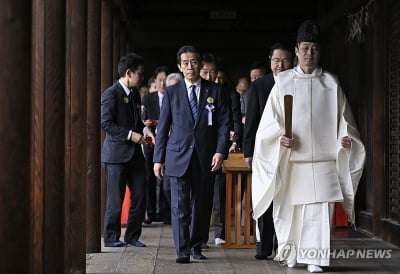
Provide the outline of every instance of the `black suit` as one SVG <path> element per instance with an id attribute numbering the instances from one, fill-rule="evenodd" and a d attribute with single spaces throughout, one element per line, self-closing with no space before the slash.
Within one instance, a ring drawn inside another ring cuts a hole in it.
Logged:
<path id="1" fill-rule="evenodd" d="M 243 144 L 243 152 L 245 158 L 253 156 L 256 134 L 269 94 L 275 83 L 273 75 L 272 73 L 253 81 L 248 92 L 248 97 L 246 115 L 246 122 L 244 127 Z M 258 226 L 260 233 L 260 242 L 257 242 L 257 253 L 256 257 L 263 258 L 268 256 L 271 254 L 274 247 L 273 240 L 275 232 L 272 215 L 272 204 L 267 210 L 258 220 Z"/>
<path id="2" fill-rule="evenodd" d="M 106 210 L 104 220 L 104 243 L 113 243 L 118 241 L 121 233 L 121 225 L 120 221 L 121 217 L 122 204 L 127 185 L 131 193 L 131 205 L 129 210 L 128 221 L 126 230 L 124 240 L 128 242 L 136 242 L 141 235 L 142 227 L 141 223 L 145 213 L 146 199 L 144 158 L 141 146 L 127 139 L 130 131 L 142 133 L 144 126 L 140 116 L 140 98 L 139 93 L 135 90 L 131 91 L 133 95 L 131 99 L 125 92 L 118 80 L 110 87 L 105 90 L 101 97 L 101 127 L 106 133 L 101 155 L 101 160 L 104 167 L 107 187 Z"/>
<path id="3" fill-rule="evenodd" d="M 144 146 L 144 152 L 147 176 L 146 175 L 147 187 L 147 213 L 149 220 L 156 220 L 163 217 L 163 222 L 170 223 L 170 198 L 168 200 L 168 195 L 170 196 L 170 191 L 164 194 L 163 187 L 169 188 L 167 186 L 168 177 L 164 176 L 162 181 L 160 183 L 160 189 L 157 196 L 157 184 L 158 180 L 155 176 L 153 169 L 153 160 L 154 146 Z M 143 107 L 142 118 L 144 120 L 159 120 L 160 114 L 160 107 L 159 96 L 158 92 L 153 92 L 145 95 L 142 99 L 142 109 Z M 160 215 L 157 219 L 157 199 L 159 201 Z M 152 125 L 151 128 L 153 133 L 155 133 L 156 125 Z"/>
<path id="4" fill-rule="evenodd" d="M 253 156 L 255 141 L 256 133 L 269 95 L 271 90 L 275 83 L 274 78 L 272 73 L 270 73 L 252 82 L 248 91 L 248 96 L 246 116 L 246 122 L 244 127 L 243 144 L 243 152 L 245 158 Z"/>
<path id="5" fill-rule="evenodd" d="M 215 231 L 215 238 L 225 239 L 225 220 L 226 186 L 226 177 L 221 168 L 216 173 L 214 188 L 213 201 L 213 207 Z M 234 131 L 238 138 L 237 143 L 239 143 L 242 138 L 243 132 L 242 121 L 242 117 L 240 107 L 240 97 L 239 93 L 235 90 L 233 86 L 228 84 L 222 84 L 222 93 L 226 96 L 228 103 L 230 107 L 230 131 Z M 207 243 L 209 237 L 207 237 L 204 242 Z"/>

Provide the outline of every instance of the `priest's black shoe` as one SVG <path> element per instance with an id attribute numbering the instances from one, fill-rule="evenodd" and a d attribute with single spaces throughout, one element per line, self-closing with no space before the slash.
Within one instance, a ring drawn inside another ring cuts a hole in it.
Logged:
<path id="1" fill-rule="evenodd" d="M 188 256 L 180 256 L 176 258 L 176 263 L 185 264 L 190 262 L 190 257 Z"/>
<path id="2" fill-rule="evenodd" d="M 122 247 L 127 245 L 128 243 L 124 241 L 115 241 L 117 242 L 105 243 L 104 242 L 104 246 L 107 247 Z"/>

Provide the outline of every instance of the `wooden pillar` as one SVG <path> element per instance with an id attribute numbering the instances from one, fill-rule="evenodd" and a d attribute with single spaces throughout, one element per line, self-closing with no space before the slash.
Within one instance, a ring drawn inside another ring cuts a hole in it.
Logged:
<path id="1" fill-rule="evenodd" d="M 112 34 L 113 33 L 112 6 L 113 6 L 112 1 L 106 0 L 102 0 L 101 3 L 101 75 L 101 93 L 113 83 L 112 75 L 113 67 Z M 102 168 L 101 185 L 101 219 L 103 224 L 104 216 L 105 208 L 106 186 L 103 170 Z M 105 136 L 104 132 L 102 132 L 101 144 L 102 144 Z M 103 230 L 103 226 L 102 224 L 102 232 Z"/>
<path id="2" fill-rule="evenodd" d="M 86 240 L 86 252 L 89 253 L 101 252 L 100 240 L 101 236 L 101 191 L 100 176 L 101 172 L 100 153 L 100 93 L 101 93 L 99 76 L 101 72 L 100 51 L 100 40 L 101 9 L 99 0 L 88 0 L 88 35 L 87 39 L 88 43 L 87 58 L 87 111 L 87 197 Z"/>
<path id="3" fill-rule="evenodd" d="M 31 10 L 31 2 L 22 0 L 6 0 L 1 2 L 0 15 L 0 58 L 1 62 L 0 85 L 0 100 L 1 104 L 0 113 L 0 207 L 0 244 L 1 248 L 0 255 L 0 273 L 29 273 L 31 253 L 30 236 L 31 231 L 30 222 L 31 218 L 30 187 L 30 118 L 30 110 L 31 90 L 30 86 L 31 58 L 30 46 Z"/>
<path id="4" fill-rule="evenodd" d="M 34 0 L 32 7 L 33 22 L 32 35 L 32 149 L 31 165 L 32 185 L 32 220 L 33 236 L 32 255 L 33 260 L 32 273 L 63 273 L 64 263 L 64 173 L 65 83 L 65 4 L 63 0 L 46 1 Z"/>
<path id="5" fill-rule="evenodd" d="M 113 68 L 112 79 L 114 80 L 118 79 L 118 72 L 117 67 L 120 57 L 120 31 L 121 33 L 120 25 L 121 25 L 119 16 L 118 15 L 118 9 L 114 9 L 113 24 L 113 40 L 112 38 L 113 44 L 113 59 L 112 70 Z"/>
<path id="6" fill-rule="evenodd" d="M 85 155 L 87 155 L 87 69 L 86 60 L 87 62 L 87 38 L 86 34 L 87 24 L 87 1 L 81 0 L 68 0 L 66 6 L 66 29 L 67 33 L 66 44 L 66 102 L 65 119 L 66 123 L 65 136 L 65 168 L 66 172 L 65 185 L 65 240 L 65 273 L 83 273 L 86 267 L 85 252 L 86 237 L 85 233 L 86 213 L 86 181 L 87 163 Z"/>
<path id="7" fill-rule="evenodd" d="M 368 145 L 367 152 L 372 154 L 369 158 L 373 163 L 372 168 L 372 189 L 374 194 L 373 221 L 373 234 L 385 238 L 385 235 L 382 235 L 382 219 L 386 218 L 385 213 L 385 205 L 386 201 L 385 194 L 386 183 L 385 176 L 385 133 L 385 109 L 384 109 L 387 92 L 384 92 L 385 88 L 384 77 L 385 70 L 387 63 L 383 57 L 387 57 L 385 39 L 385 1 L 378 0 L 373 2 L 373 31 L 374 35 L 373 40 L 373 76 L 372 109 L 371 111 L 372 115 L 371 141 Z"/>

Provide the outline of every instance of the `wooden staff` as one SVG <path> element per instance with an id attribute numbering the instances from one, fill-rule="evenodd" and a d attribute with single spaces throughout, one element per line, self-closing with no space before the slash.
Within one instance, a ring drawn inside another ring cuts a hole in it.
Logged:
<path id="1" fill-rule="evenodd" d="M 289 138 L 292 138 L 292 112 L 293 100 L 293 96 L 291 95 L 285 95 L 284 98 L 285 119 L 285 136 Z"/>

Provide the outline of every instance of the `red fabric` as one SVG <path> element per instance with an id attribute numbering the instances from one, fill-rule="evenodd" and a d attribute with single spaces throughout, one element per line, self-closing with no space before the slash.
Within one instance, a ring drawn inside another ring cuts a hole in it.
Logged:
<path id="1" fill-rule="evenodd" d="M 335 227 L 339 227 L 348 226 L 347 215 L 343 209 L 342 204 L 336 201 L 335 206 L 333 221 L 333 226 Z"/>
<path id="2" fill-rule="evenodd" d="M 128 187 L 126 187 L 126 191 L 122 207 L 121 218 L 121 225 L 126 225 L 127 223 L 128 216 L 130 205 L 130 192 Z"/>

